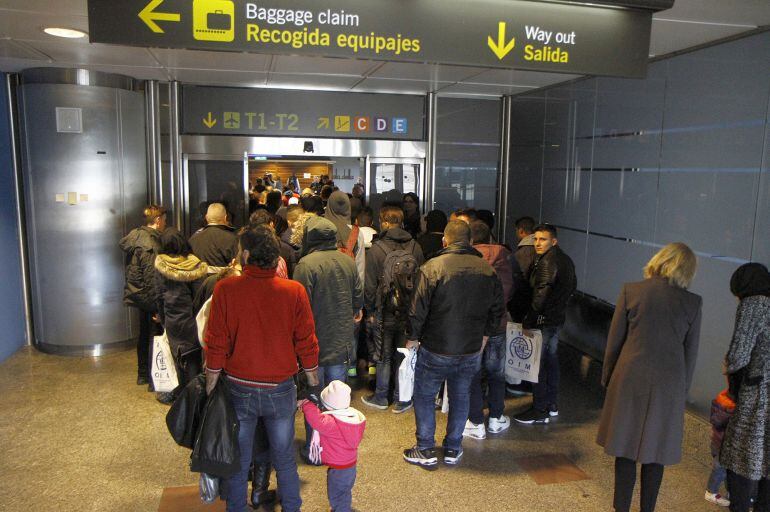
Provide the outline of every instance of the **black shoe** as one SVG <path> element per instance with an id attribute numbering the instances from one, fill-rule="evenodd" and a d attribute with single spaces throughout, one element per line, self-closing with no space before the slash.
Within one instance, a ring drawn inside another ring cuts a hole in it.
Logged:
<path id="1" fill-rule="evenodd" d="M 427 470 L 434 470 L 438 469 L 438 461 L 435 448 L 431 448 L 422 450 L 416 447 L 404 450 L 403 455 L 405 461 L 409 463 L 420 467 Z"/>
<path id="2" fill-rule="evenodd" d="M 559 413 L 558 408 L 556 404 L 552 404 L 548 406 L 547 411 L 550 417 L 554 418 L 559 416 Z"/>
<path id="3" fill-rule="evenodd" d="M 382 410 L 388 410 L 388 401 L 385 399 L 378 399 L 375 394 L 366 396 L 362 396 L 361 399 L 364 404 L 370 407 Z"/>
<path id="4" fill-rule="evenodd" d="M 276 498 L 276 491 L 269 491 L 269 484 L 271 471 L 272 467 L 270 462 L 262 464 L 254 464 L 251 471 L 252 489 L 251 500 L 253 508 L 259 508 L 261 505 L 275 502 Z"/>
<path id="5" fill-rule="evenodd" d="M 148 377 L 144 376 L 138 376 L 137 379 L 136 384 L 141 386 L 142 385 L 146 385 L 150 382 L 149 381 Z"/>
<path id="6" fill-rule="evenodd" d="M 174 393 L 170 392 L 157 392 L 156 395 L 156 400 L 161 403 L 165 405 L 170 405 L 174 402 L 175 398 Z"/>
<path id="7" fill-rule="evenodd" d="M 394 403 L 392 410 L 393 413 L 398 414 L 403 413 L 413 408 L 413 401 L 406 402 L 402 402 L 398 401 Z"/>
<path id="8" fill-rule="evenodd" d="M 450 465 L 457 465 L 462 457 L 464 452 L 463 452 L 462 448 L 458 450 L 448 449 L 444 449 L 444 463 Z"/>
<path id="9" fill-rule="evenodd" d="M 523 383 L 516 385 L 506 385 L 506 393 L 510 396 L 516 397 L 520 397 L 527 396 L 532 394 L 531 387 L 527 386 Z"/>
<path id="10" fill-rule="evenodd" d="M 547 410 L 538 410 L 533 407 L 521 414 L 514 416 L 513 419 L 519 423 L 526 424 L 547 424 L 550 420 L 550 416 Z"/>
<path id="11" fill-rule="evenodd" d="M 151 379 L 148 384 L 147 391 L 150 392 L 155 392 L 154 384 Z"/>

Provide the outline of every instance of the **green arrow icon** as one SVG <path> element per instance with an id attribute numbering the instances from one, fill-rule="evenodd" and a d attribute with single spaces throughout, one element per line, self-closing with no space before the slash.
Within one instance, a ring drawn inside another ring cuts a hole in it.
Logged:
<path id="1" fill-rule="evenodd" d="M 165 0 L 152 0 L 137 16 L 155 33 L 163 34 L 164 30 L 155 22 L 160 21 L 181 22 L 181 15 L 177 13 L 165 13 L 155 12 L 155 9 L 161 5 Z"/>
<path id="2" fill-rule="evenodd" d="M 515 47 L 515 38 L 512 38 L 506 45 L 506 22 L 499 22 L 498 27 L 498 38 L 496 43 L 491 36 L 488 36 L 488 46 L 500 61 Z"/>

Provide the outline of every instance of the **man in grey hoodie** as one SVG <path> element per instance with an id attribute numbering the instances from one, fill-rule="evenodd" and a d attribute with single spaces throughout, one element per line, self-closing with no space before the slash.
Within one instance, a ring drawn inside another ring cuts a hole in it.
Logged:
<path id="1" fill-rule="evenodd" d="M 332 222 L 321 217 L 312 216 L 305 224 L 302 246 L 302 256 L 295 269 L 293 278 L 305 287 L 312 309 L 320 353 L 318 374 L 321 388 L 335 380 L 344 382 L 353 352 L 353 337 L 354 323 L 361 320 L 364 297 L 364 290 L 354 260 L 337 249 L 337 229 Z M 308 461 L 308 453 L 312 436 L 312 429 L 306 424 L 307 435 L 305 447 L 302 452 L 303 458 Z"/>

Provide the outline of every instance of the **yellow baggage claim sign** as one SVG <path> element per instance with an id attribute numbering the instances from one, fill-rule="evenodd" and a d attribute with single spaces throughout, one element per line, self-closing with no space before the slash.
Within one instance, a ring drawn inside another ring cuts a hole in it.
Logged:
<path id="1" fill-rule="evenodd" d="M 477 66 L 611 76 L 644 77 L 647 65 L 652 14 L 650 10 L 516 0 L 273 0 L 253 2 L 240 0 L 88 0 L 90 42 L 152 47 L 320 56 Z"/>

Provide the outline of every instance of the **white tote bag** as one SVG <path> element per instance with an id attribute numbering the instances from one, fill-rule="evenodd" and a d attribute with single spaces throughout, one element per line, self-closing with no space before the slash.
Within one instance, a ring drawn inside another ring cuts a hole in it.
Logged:
<path id="1" fill-rule="evenodd" d="M 155 392 L 170 392 L 177 388 L 179 384 L 176 368 L 167 337 L 165 333 L 163 335 L 154 337 L 152 360 L 152 375 Z"/>
<path id="2" fill-rule="evenodd" d="M 528 331 L 531 336 L 526 336 L 521 324 L 508 322 L 506 332 L 506 358 L 505 373 L 506 381 L 510 383 L 516 383 L 523 380 L 537 384 L 542 350 L 542 334 L 540 330 L 532 330 Z"/>
<path id="3" fill-rule="evenodd" d="M 208 324 L 210 314 L 211 304 L 213 296 L 208 298 L 201 308 L 196 316 L 196 322 L 199 342 L 202 347 L 206 349 L 205 335 Z"/>
<path id="4" fill-rule="evenodd" d="M 398 370 L 399 388 L 398 400 L 402 402 L 407 402 L 412 400 L 414 385 L 415 371 L 417 356 L 417 351 L 414 349 L 398 348 L 397 351 L 405 356 L 401 363 Z"/>

